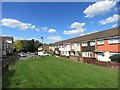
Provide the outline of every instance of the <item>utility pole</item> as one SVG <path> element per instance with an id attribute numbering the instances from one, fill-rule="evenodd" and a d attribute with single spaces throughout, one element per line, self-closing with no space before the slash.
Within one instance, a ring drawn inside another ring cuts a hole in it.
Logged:
<path id="1" fill-rule="evenodd" d="M 43 50 L 43 37 L 41 37 L 42 43 L 42 52 Z M 43 54 L 43 52 L 41 53 Z M 43 57 L 43 55 L 41 56 Z"/>

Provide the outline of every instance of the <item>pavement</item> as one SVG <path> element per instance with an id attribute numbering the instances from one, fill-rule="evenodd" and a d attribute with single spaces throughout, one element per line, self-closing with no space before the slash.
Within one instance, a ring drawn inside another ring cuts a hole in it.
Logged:
<path id="1" fill-rule="evenodd" d="M 19 61 L 20 60 L 24 60 L 32 58 L 35 58 L 39 56 L 35 54 L 26 54 L 26 56 L 24 57 L 20 57 Z"/>

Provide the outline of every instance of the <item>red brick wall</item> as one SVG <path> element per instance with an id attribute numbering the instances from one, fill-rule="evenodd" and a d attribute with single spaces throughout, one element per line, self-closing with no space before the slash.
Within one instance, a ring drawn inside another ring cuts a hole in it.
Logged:
<path id="1" fill-rule="evenodd" d="M 120 44 L 108 44 L 108 40 L 104 40 L 104 45 L 97 45 L 97 50 L 100 50 L 112 52 L 120 52 L 120 48 L 119 50 Z"/>

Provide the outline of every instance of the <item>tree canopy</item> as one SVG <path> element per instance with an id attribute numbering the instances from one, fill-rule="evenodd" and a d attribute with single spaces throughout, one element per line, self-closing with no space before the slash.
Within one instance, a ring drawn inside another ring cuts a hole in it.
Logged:
<path id="1" fill-rule="evenodd" d="M 16 49 L 17 52 L 35 52 L 38 48 L 38 47 L 42 46 L 42 43 L 37 40 L 31 39 L 33 40 L 16 40 L 13 44 L 13 48 Z"/>

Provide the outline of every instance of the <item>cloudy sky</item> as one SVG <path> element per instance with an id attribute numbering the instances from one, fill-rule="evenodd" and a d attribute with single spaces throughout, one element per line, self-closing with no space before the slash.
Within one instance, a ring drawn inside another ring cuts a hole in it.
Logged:
<path id="1" fill-rule="evenodd" d="M 118 12 L 120 9 L 119 5 L 118 7 L 118 2 L 112 1 L 106 0 L 108 1 L 94 2 L 75 2 L 77 3 L 69 2 L 60 2 L 62 3 L 54 2 L 14 2 L 3 2 L 2 5 L 2 18 L 0 21 L 0 22 L 2 26 L 2 35 L 5 36 L 13 36 L 15 40 L 20 39 L 32 39 L 30 38 L 36 39 L 41 41 L 41 37 L 45 38 L 44 39 L 44 43 L 51 43 L 71 38 L 76 37 L 83 35 L 88 34 L 99 31 L 105 30 L 111 28 L 117 27 L 118 26 L 118 22 L 120 22 L 120 16 L 118 13 Z"/>

